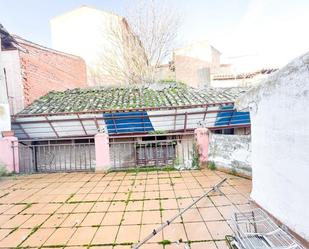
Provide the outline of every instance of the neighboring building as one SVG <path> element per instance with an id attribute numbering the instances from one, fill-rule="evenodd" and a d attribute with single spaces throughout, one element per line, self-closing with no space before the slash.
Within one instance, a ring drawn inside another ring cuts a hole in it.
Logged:
<path id="1" fill-rule="evenodd" d="M 224 72 L 219 73 L 219 71 L 216 72 L 211 75 L 211 81 L 210 85 L 213 87 L 249 87 L 254 86 L 260 83 L 267 77 L 272 73 L 278 70 L 279 69 L 263 69 L 261 70 L 256 71 L 249 73 L 235 74 Z"/>
<path id="2" fill-rule="evenodd" d="M 251 195 L 252 199 L 259 205 L 282 223 L 300 236 L 306 244 L 304 248 L 309 248 L 309 212 L 306 211 L 309 205 L 309 186 L 308 182 L 309 170 L 309 117 L 308 113 L 309 99 L 309 53 L 304 54 L 270 76 L 260 84 L 241 97 L 236 106 L 241 109 L 248 108 L 250 111 L 252 126 L 252 163 L 253 187 Z"/>
<path id="3" fill-rule="evenodd" d="M 10 36 L 17 45 L 15 46 L 4 46 L 1 53 L 1 70 L 4 75 L 5 92 L 10 105 L 11 114 L 17 113 L 37 99 L 52 90 L 63 90 L 87 86 L 86 77 L 86 69 L 85 62 L 80 57 L 53 50 L 34 43 L 17 36 Z"/>
<path id="4" fill-rule="evenodd" d="M 131 77 L 124 77 L 124 75 L 129 74 L 132 69 L 133 56 L 138 55 L 138 59 L 141 63 L 146 64 L 147 60 L 144 53 L 144 50 L 138 38 L 132 32 L 125 18 L 112 13 L 103 11 L 87 6 L 83 6 L 53 18 L 50 21 L 51 27 L 52 45 L 55 49 L 80 56 L 85 60 L 87 65 L 88 81 L 89 85 L 117 85 L 130 83 L 128 82 L 123 82 Z"/>
<path id="5" fill-rule="evenodd" d="M 205 41 L 192 44 L 182 48 L 175 50 L 173 54 L 173 60 L 175 69 L 176 81 L 178 82 L 182 82 L 192 87 L 201 88 L 209 85 L 211 72 L 216 68 L 220 67 L 220 57 L 221 53 L 207 42 Z"/>

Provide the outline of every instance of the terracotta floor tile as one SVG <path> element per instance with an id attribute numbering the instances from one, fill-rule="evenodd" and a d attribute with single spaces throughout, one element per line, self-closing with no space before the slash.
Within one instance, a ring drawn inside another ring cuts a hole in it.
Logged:
<path id="1" fill-rule="evenodd" d="M 145 193 L 144 198 L 147 199 L 156 199 L 160 197 L 159 192 L 160 191 L 153 191 L 149 192 L 145 192 L 144 195 Z"/>
<path id="2" fill-rule="evenodd" d="M 236 207 L 237 206 L 220 206 L 218 207 L 217 207 L 219 211 L 224 218 L 224 219 L 228 220 L 226 219 L 231 219 L 233 215 L 235 212 L 239 212 Z"/>
<path id="3" fill-rule="evenodd" d="M 234 204 L 245 204 L 249 203 L 248 198 L 245 197 L 241 194 L 233 194 L 231 195 L 227 195 L 227 198 Z"/>
<path id="4" fill-rule="evenodd" d="M 144 244 L 143 247 L 143 249 L 164 249 L 164 246 L 157 243 L 147 243 L 149 244 Z"/>
<path id="5" fill-rule="evenodd" d="M 126 206 L 126 203 L 124 202 L 111 202 L 110 206 L 108 211 L 114 211 L 112 212 L 118 211 L 120 212 L 125 210 Z"/>
<path id="6" fill-rule="evenodd" d="M 92 202 L 97 201 L 101 194 L 97 193 L 98 194 L 87 194 L 83 200 L 84 201 L 94 201 Z"/>
<path id="7" fill-rule="evenodd" d="M 71 195 L 67 194 L 63 195 L 65 194 L 57 194 L 59 195 L 54 195 L 54 198 L 53 196 L 52 202 L 64 202 L 71 197 L 69 196 Z"/>
<path id="8" fill-rule="evenodd" d="M 109 244 L 114 243 L 119 227 L 120 226 L 106 226 L 102 227 L 99 227 L 92 241 L 93 246 L 94 245 L 99 244 Z"/>
<path id="9" fill-rule="evenodd" d="M 104 216 L 105 216 L 105 213 L 88 213 L 86 217 L 84 219 L 81 224 L 81 226 L 90 226 L 88 227 L 100 225 L 102 221 Z"/>
<path id="10" fill-rule="evenodd" d="M 160 201 L 158 200 L 148 200 L 144 201 L 143 211 L 144 210 L 159 210 L 160 208 Z"/>
<path id="11" fill-rule="evenodd" d="M 27 236 L 31 233 L 31 229 L 17 229 L 17 230 L 10 234 L 2 240 L 0 242 L 0 248 L 9 248 L 18 246 L 21 242 L 27 238 Z"/>
<path id="12" fill-rule="evenodd" d="M 44 221 L 48 219 L 49 215 L 34 215 L 30 218 L 27 221 L 21 225 L 21 228 L 32 228 L 38 226 L 44 222 Z"/>
<path id="13" fill-rule="evenodd" d="M 63 204 L 60 208 L 56 210 L 56 213 L 70 213 L 76 208 L 78 204 L 74 203 L 70 204 L 67 203 Z"/>
<path id="14" fill-rule="evenodd" d="M 175 195 L 175 194 L 173 190 L 166 190 L 164 191 L 160 191 L 160 198 L 168 198 L 168 199 L 172 198 L 176 198 L 179 196 Z"/>
<path id="15" fill-rule="evenodd" d="M 224 241 L 216 241 L 215 244 L 216 244 L 218 249 L 229 249 L 229 248 L 228 244 Z"/>
<path id="16" fill-rule="evenodd" d="M 116 239 L 116 243 L 129 243 L 133 242 L 134 243 L 138 242 L 140 233 L 140 225 L 121 225 Z"/>
<path id="17" fill-rule="evenodd" d="M 176 199 L 169 199 L 165 200 L 161 200 L 161 206 L 164 210 L 173 209 L 178 209 L 178 205 Z"/>
<path id="18" fill-rule="evenodd" d="M 187 206 L 193 202 L 193 199 L 191 198 L 183 198 L 181 199 L 177 199 L 178 205 L 180 209 L 186 208 Z"/>
<path id="19" fill-rule="evenodd" d="M 217 249 L 216 244 L 213 242 L 200 242 L 198 243 L 194 243 L 190 244 L 191 249 Z"/>
<path id="20" fill-rule="evenodd" d="M 0 214 L 2 214 L 7 210 L 8 210 L 14 206 L 12 205 L 4 204 L 6 205 L 0 205 Z"/>
<path id="21" fill-rule="evenodd" d="M 193 241 L 202 240 L 210 240 L 212 239 L 209 233 L 205 224 L 206 223 L 200 222 L 196 223 L 185 223 L 185 228 L 187 233 L 188 239 Z"/>
<path id="22" fill-rule="evenodd" d="M 94 205 L 94 203 L 79 203 L 75 209 L 72 211 L 75 213 L 85 213 L 89 212 Z"/>
<path id="23" fill-rule="evenodd" d="M 125 212 L 122 223 L 124 225 L 134 225 L 141 224 L 142 212 Z"/>
<path id="24" fill-rule="evenodd" d="M 60 225 L 63 227 L 72 227 L 79 226 L 82 222 L 86 215 L 86 213 L 79 213 L 75 214 L 69 214 L 62 224 Z"/>
<path id="25" fill-rule="evenodd" d="M 200 197 L 201 196 L 205 193 L 203 189 L 189 189 L 189 193 L 191 194 L 191 197 Z"/>
<path id="26" fill-rule="evenodd" d="M 54 228 L 40 228 L 25 241 L 23 242 L 22 246 L 28 247 L 26 246 L 33 247 L 38 247 L 42 246 L 47 239 L 53 234 L 56 229 Z"/>
<path id="27" fill-rule="evenodd" d="M 13 206 L 4 212 L 4 214 L 11 214 L 15 215 L 19 213 L 27 207 L 27 205 L 15 205 Z"/>
<path id="28" fill-rule="evenodd" d="M 125 201 L 127 200 L 129 196 L 128 193 L 125 193 L 119 192 L 115 194 L 114 199 L 114 200 Z"/>
<path id="29" fill-rule="evenodd" d="M 91 212 L 105 212 L 107 211 L 110 204 L 110 202 L 96 202 L 90 211 Z"/>
<path id="30" fill-rule="evenodd" d="M 13 229 L 0 229 L 0 241 L 9 234 L 12 230 Z"/>
<path id="31" fill-rule="evenodd" d="M 143 239 L 151 233 L 152 233 L 153 229 L 155 229 L 159 226 L 157 225 L 142 225 L 141 228 L 140 232 L 140 236 L 139 240 L 141 240 Z M 163 233 L 162 231 L 158 233 L 153 237 L 153 238 L 148 241 L 148 243 L 155 243 L 159 242 L 163 240 Z"/>
<path id="32" fill-rule="evenodd" d="M 185 231 L 183 225 L 184 224 L 177 223 L 173 223 L 167 227 L 163 230 L 163 234 L 164 240 L 176 241 L 181 239 L 185 241 L 187 240 L 187 235 L 186 237 Z"/>
<path id="33" fill-rule="evenodd" d="M 218 212 L 217 208 L 213 207 L 208 207 L 210 208 L 199 208 L 199 210 L 205 222 L 206 221 L 211 221 L 222 220 L 224 219 L 221 215 L 219 211 Z"/>
<path id="34" fill-rule="evenodd" d="M 231 201 L 224 196 L 211 196 L 211 199 L 215 205 L 215 206 L 219 206 L 230 205 L 232 204 Z"/>
<path id="35" fill-rule="evenodd" d="M 63 205 L 64 204 L 59 204 L 49 203 L 42 208 L 43 209 L 38 210 L 37 214 L 50 214 L 54 213 L 57 209 Z"/>
<path id="36" fill-rule="evenodd" d="M 51 228 L 55 227 L 59 227 L 68 216 L 68 214 L 54 214 L 48 218 L 44 223 L 42 226 L 43 227 L 47 228 L 47 227 Z"/>
<path id="37" fill-rule="evenodd" d="M 161 222 L 161 218 L 160 211 L 144 211 L 143 213 L 142 220 L 142 224 L 160 224 Z"/>
<path id="38" fill-rule="evenodd" d="M 214 221 L 210 222 L 207 222 L 206 224 L 214 240 L 224 239 L 226 235 L 232 235 L 232 231 L 228 225 L 226 221 Z"/>
<path id="39" fill-rule="evenodd" d="M 139 211 L 143 210 L 143 201 L 130 201 L 127 203 L 126 210 L 127 211 Z"/>
<path id="40" fill-rule="evenodd" d="M 107 212 L 101 224 L 102 225 L 119 225 L 121 222 L 123 214 L 123 212 Z"/>
<path id="41" fill-rule="evenodd" d="M 143 200 L 144 198 L 145 192 L 132 192 L 130 196 L 130 200 Z"/>
<path id="42" fill-rule="evenodd" d="M 154 191 L 159 191 L 159 185 L 155 184 L 146 184 L 145 192 L 146 191 L 150 192 L 149 191 L 151 192 Z"/>
<path id="43" fill-rule="evenodd" d="M 71 237 L 75 231 L 77 229 L 75 228 L 59 228 L 55 230 L 55 231 L 48 239 L 44 244 L 44 246 L 51 246 L 62 245 L 66 245 L 68 241 Z"/>
<path id="44" fill-rule="evenodd" d="M 0 227 L 4 224 L 9 220 L 12 218 L 13 218 L 14 215 L 2 215 L 4 214 L 0 215 Z"/>
<path id="45" fill-rule="evenodd" d="M 179 211 L 177 210 L 163 210 L 162 213 L 162 221 L 163 223 L 175 216 Z M 172 222 L 174 223 L 178 223 L 182 222 L 181 218 L 180 217 L 178 218 L 177 219 Z"/>
<path id="46" fill-rule="evenodd" d="M 69 241 L 68 241 L 67 245 L 85 245 L 90 244 L 93 237 L 98 228 L 94 227 L 79 227 L 75 232 Z"/>
<path id="47" fill-rule="evenodd" d="M 198 210 L 199 209 L 193 208 L 192 208 L 188 210 L 182 215 L 183 221 L 184 222 L 203 222 L 203 220 Z"/>
<path id="48" fill-rule="evenodd" d="M 98 199 L 97 201 L 110 201 L 114 198 L 115 194 L 116 193 L 102 193 Z"/>
<path id="49" fill-rule="evenodd" d="M 202 199 L 195 205 L 198 207 L 214 207 L 214 205 L 211 200 L 207 197 L 206 197 Z M 194 199 L 196 199 L 195 197 Z"/>
<path id="50" fill-rule="evenodd" d="M 23 211 L 22 214 L 38 214 L 39 210 L 43 209 L 46 204 L 41 203 L 39 204 L 33 204 L 28 208 Z"/>
<path id="51" fill-rule="evenodd" d="M 15 228 L 20 226 L 29 219 L 32 215 L 17 215 L 15 216 L 2 225 L 1 224 L 1 228 Z"/>
<path id="52" fill-rule="evenodd" d="M 191 197 L 191 196 L 190 192 L 186 189 L 182 189 L 178 190 L 175 190 L 174 189 L 176 198 L 183 197 L 181 198 L 186 198 Z"/>

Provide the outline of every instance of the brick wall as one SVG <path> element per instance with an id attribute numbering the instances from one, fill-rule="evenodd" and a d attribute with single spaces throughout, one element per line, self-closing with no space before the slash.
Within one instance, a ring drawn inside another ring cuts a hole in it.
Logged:
<path id="1" fill-rule="evenodd" d="M 20 59 L 22 75 L 22 79 L 24 90 L 24 102 L 25 106 L 29 105 L 35 100 L 52 90 L 63 90 L 87 86 L 86 66 L 84 60 L 80 57 L 67 54 L 40 46 L 31 42 L 25 40 L 21 38 L 17 38 L 17 40 L 24 51 L 20 51 Z"/>

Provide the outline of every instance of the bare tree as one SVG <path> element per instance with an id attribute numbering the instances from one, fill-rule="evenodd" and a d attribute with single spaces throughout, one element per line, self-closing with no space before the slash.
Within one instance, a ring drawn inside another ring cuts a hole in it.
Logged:
<path id="1" fill-rule="evenodd" d="M 95 82 L 101 82 L 103 77 L 119 84 L 140 84 L 151 83 L 155 81 L 155 69 L 171 54 L 176 37 L 180 22 L 179 16 L 171 9 L 166 6 L 160 0 L 160 4 L 157 0 L 137 0 L 130 2 L 127 12 L 126 18 L 121 17 L 116 21 L 111 22 L 107 37 L 110 41 L 110 46 L 108 49 L 104 48 L 100 54 L 97 64 L 90 72 Z"/>

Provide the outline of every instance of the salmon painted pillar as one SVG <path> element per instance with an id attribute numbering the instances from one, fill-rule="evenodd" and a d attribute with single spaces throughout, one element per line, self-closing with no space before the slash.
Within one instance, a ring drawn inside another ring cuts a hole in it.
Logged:
<path id="1" fill-rule="evenodd" d="M 95 135 L 95 146 L 96 166 L 96 171 L 104 171 L 108 170 L 111 166 L 110 161 L 109 142 L 109 138 L 108 134 L 104 133 L 99 133 Z"/>
<path id="2" fill-rule="evenodd" d="M 199 155 L 200 163 L 201 165 L 205 165 L 207 163 L 208 159 L 209 138 L 209 130 L 206 128 L 196 128 L 194 132 L 195 136 L 195 140 L 196 142 L 197 148 Z"/>
<path id="3" fill-rule="evenodd" d="M 5 167 L 6 171 L 10 173 L 15 172 L 15 173 L 19 173 L 19 164 L 18 145 L 18 139 L 14 136 L 5 136 L 7 137 L 0 138 L 0 165 Z"/>

